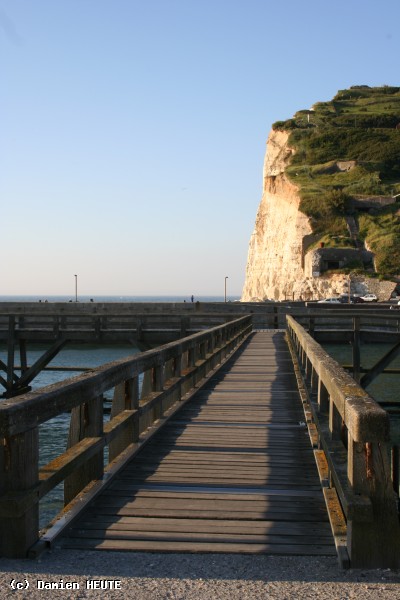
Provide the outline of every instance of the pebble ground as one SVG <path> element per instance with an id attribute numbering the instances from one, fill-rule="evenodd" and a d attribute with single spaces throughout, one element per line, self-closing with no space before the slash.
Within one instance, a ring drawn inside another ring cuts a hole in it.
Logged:
<path id="1" fill-rule="evenodd" d="M 335 558 L 321 557 L 287 557 L 256 555 L 204 554 L 168 554 L 113 552 L 73 551 L 56 548 L 45 553 L 37 560 L 24 559 L 20 560 L 0 559 L 0 600 L 12 597 L 24 599 L 49 598 L 101 598 L 105 600 L 123 597 L 128 600 L 288 600 L 294 599 L 375 600 L 400 600 L 400 571 L 380 570 L 340 569 Z M 42 581 L 48 584 L 60 583 L 60 579 L 65 584 L 78 584 L 80 589 L 40 589 L 37 582 Z M 86 587 L 99 585 L 95 580 L 111 581 L 107 589 L 91 589 Z"/>

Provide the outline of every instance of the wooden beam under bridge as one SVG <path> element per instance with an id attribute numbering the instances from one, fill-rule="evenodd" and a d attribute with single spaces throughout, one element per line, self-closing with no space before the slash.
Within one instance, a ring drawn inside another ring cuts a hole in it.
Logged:
<path id="1" fill-rule="evenodd" d="M 365 389 L 377 376 L 383 372 L 386 368 L 400 353 L 400 342 L 399 342 L 377 362 L 374 367 L 367 372 L 360 380 L 360 385 Z"/>
<path id="2" fill-rule="evenodd" d="M 8 398 L 16 396 L 20 394 L 25 393 L 31 389 L 30 384 L 33 380 L 48 364 L 66 344 L 68 340 L 64 338 L 60 338 L 53 343 L 49 349 L 45 351 L 43 355 L 39 357 L 31 367 L 28 367 L 26 361 L 26 345 L 22 339 L 17 341 L 22 342 L 19 345 L 21 360 L 21 368 L 22 372 L 21 376 L 16 376 L 14 362 L 16 341 L 15 343 L 15 318 L 10 316 L 10 325 L 9 329 L 10 333 L 8 344 L 8 362 L 7 366 L 3 361 L 0 361 L 0 369 L 5 371 L 7 375 L 7 379 L 0 376 L 0 383 L 5 389 L 3 397 Z"/>

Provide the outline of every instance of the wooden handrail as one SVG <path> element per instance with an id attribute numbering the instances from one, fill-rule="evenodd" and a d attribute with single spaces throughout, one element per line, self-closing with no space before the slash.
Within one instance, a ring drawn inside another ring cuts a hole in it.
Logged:
<path id="1" fill-rule="evenodd" d="M 7 364 L 0 360 L 0 370 L 6 373 L 5 377 L 0 376 L 0 384 L 5 390 L 3 396 L 7 398 L 26 393 L 31 389 L 30 384 L 40 371 L 45 368 L 64 345 L 75 340 L 98 343 L 110 343 L 121 342 L 134 343 L 141 348 L 158 346 L 238 318 L 238 315 L 228 314 L 215 314 L 207 316 L 197 314 L 183 315 L 171 313 L 123 314 L 111 312 L 105 315 L 80 313 L 76 314 L 67 311 L 57 313 L 41 314 L 26 312 L 22 315 L 8 314 L 0 314 L 0 339 L 8 343 Z M 44 342 L 50 343 L 50 347 L 28 367 L 27 360 L 27 343 Z M 17 375 L 17 368 L 13 359 L 19 350 L 22 373 Z"/>
<path id="2" fill-rule="evenodd" d="M 108 445 L 110 465 L 129 449 L 135 450 L 150 429 L 183 400 L 189 397 L 192 390 L 245 339 L 252 329 L 251 316 L 245 316 L 146 352 L 116 361 L 51 386 L 0 402 L 0 556 L 23 557 L 39 538 L 39 500 L 63 480 L 65 504 L 69 503 L 91 483 L 102 479 L 108 467 L 104 465 L 104 448 Z M 71 412 L 69 442 L 66 451 L 43 467 L 39 469 L 39 449 L 38 426 L 52 418 L 66 412 Z M 110 422 L 103 423 L 103 393 L 114 388 Z"/>
<path id="3" fill-rule="evenodd" d="M 396 496 L 391 475 L 389 425 L 389 416 L 334 359 L 330 357 L 293 317 L 287 315 L 288 340 L 298 360 L 308 394 L 312 418 L 317 430 L 318 448 L 324 451 L 329 470 L 329 486 L 337 492 L 347 523 L 347 549 L 352 567 L 372 568 L 383 567 L 398 568 L 400 564 L 400 530 Z"/>

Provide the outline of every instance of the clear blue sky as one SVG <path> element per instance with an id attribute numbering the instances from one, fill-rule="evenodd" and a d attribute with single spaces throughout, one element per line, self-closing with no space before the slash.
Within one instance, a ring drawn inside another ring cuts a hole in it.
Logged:
<path id="1" fill-rule="evenodd" d="M 228 295 L 240 295 L 244 281 L 248 246 L 262 192 L 262 166 L 267 136 L 274 121 L 291 117 L 297 110 L 333 97 L 338 90 L 354 85 L 399 85 L 399 0 L 274 1 L 257 0 L 0 0 L 1 133 L 0 137 L 1 257 L 0 294 L 74 294 L 75 274 L 79 274 L 79 294 L 164 294 L 193 295 L 224 294 L 224 277 L 228 276 Z"/>

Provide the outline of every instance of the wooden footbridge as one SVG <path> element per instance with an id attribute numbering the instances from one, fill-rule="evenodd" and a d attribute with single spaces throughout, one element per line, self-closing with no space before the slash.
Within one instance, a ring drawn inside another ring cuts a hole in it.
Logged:
<path id="1" fill-rule="evenodd" d="M 287 330 L 254 331 L 251 316 L 243 316 L 149 351 L 98 368 L 67 381 L 0 402 L 0 553 L 8 557 L 34 555 L 56 542 L 64 547 L 103 550 L 264 553 L 268 554 L 337 555 L 342 566 L 398 567 L 400 559 L 400 534 L 398 510 L 398 452 L 390 439 L 388 414 L 332 359 L 292 316 L 287 316 Z M 72 413 L 68 449 L 50 463 L 40 467 L 38 427 L 65 412 Z M 64 482 L 65 510 L 43 534 L 39 535 L 39 500 L 59 483 Z M 115 389 L 110 421 L 104 419 L 102 405 L 104 391 Z"/>
<path id="2" fill-rule="evenodd" d="M 63 545 L 75 548 L 205 552 L 259 552 L 287 554 L 334 554 L 335 548 L 307 429 L 290 354 L 282 333 L 262 332 L 252 335 L 238 351 L 151 440 L 68 533 Z"/>

